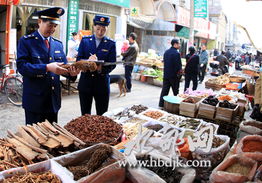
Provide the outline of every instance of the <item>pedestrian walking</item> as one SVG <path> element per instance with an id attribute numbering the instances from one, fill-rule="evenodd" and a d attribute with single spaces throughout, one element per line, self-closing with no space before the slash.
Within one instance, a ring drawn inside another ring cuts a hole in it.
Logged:
<path id="1" fill-rule="evenodd" d="M 76 61 L 77 53 L 78 55 L 78 50 L 80 42 L 79 39 L 79 34 L 78 36 L 77 32 L 74 32 L 70 35 L 72 35 L 72 37 L 68 42 L 68 48 L 67 59 L 70 61 Z"/>
<path id="2" fill-rule="evenodd" d="M 132 85 L 131 80 L 132 82 L 131 77 L 134 65 L 136 61 L 139 50 L 138 44 L 136 42 L 137 35 L 134 33 L 130 33 L 129 38 L 129 46 L 126 52 L 121 53 L 121 54 L 123 57 L 123 61 L 127 63 L 124 63 L 125 71 L 126 84 L 127 92 L 131 92 Z"/>
<path id="3" fill-rule="evenodd" d="M 199 56 L 195 54 L 196 51 L 194 47 L 192 46 L 190 47 L 189 48 L 189 54 L 186 55 L 186 59 L 185 74 L 185 86 L 184 91 L 186 91 L 187 87 L 188 89 L 190 85 L 190 81 L 194 82 L 193 83 L 193 90 L 196 90 L 197 88 L 198 83 L 197 79 L 199 70 Z"/>
<path id="4" fill-rule="evenodd" d="M 206 50 L 206 46 L 204 45 L 202 45 L 200 54 L 199 55 L 200 59 L 200 63 L 199 76 L 199 83 L 201 84 L 203 82 L 206 72 L 207 65 L 208 61 L 208 52 Z"/>
<path id="5" fill-rule="evenodd" d="M 164 101 L 163 97 L 169 94 L 170 87 L 172 87 L 172 90 L 175 97 L 179 92 L 179 87 L 182 71 L 182 66 L 180 54 L 178 51 L 178 50 L 180 47 L 180 43 L 179 39 L 175 38 L 171 41 L 171 48 L 167 50 L 164 54 L 164 68 L 163 85 L 160 97 L 159 106 L 161 109 L 164 105 Z"/>
<path id="6" fill-rule="evenodd" d="M 224 74 L 228 72 L 229 62 L 226 56 L 224 55 L 226 54 L 225 51 L 222 51 L 220 55 L 219 56 L 218 55 L 216 59 L 219 63 L 219 67 L 223 75 Z"/>
<path id="7" fill-rule="evenodd" d="M 52 35 L 55 31 L 58 23 L 60 25 L 59 17 L 64 14 L 64 8 L 55 7 L 37 12 L 39 29 L 35 32 L 29 35 L 26 35 L 21 38 L 18 45 L 17 54 L 17 66 L 18 70 L 23 76 L 23 96 L 22 105 L 25 110 L 25 114 L 26 124 L 31 124 L 47 120 L 50 122 L 57 122 L 57 118 L 58 112 L 61 106 L 61 96 L 60 79 L 59 75 L 68 75 L 75 76 L 80 72 L 72 67 L 68 70 L 61 67 L 61 64 L 67 63 L 66 57 L 63 48 L 62 42 L 52 37 Z M 75 80 L 75 77 L 70 78 Z"/>
<path id="8" fill-rule="evenodd" d="M 91 110 L 93 99 L 95 100 L 96 110 L 96 115 L 101 115 L 105 113 L 108 109 L 110 92 L 110 80 L 109 73 L 117 66 L 113 65 L 103 66 L 100 65 L 98 70 L 94 72 L 82 72 L 80 78 L 78 87 L 79 93 L 80 102 L 81 110 L 82 115 L 87 114 L 91 114 Z M 94 30 L 94 34 L 90 36 L 84 37 L 81 40 L 78 52 L 77 61 L 83 59 L 98 60 L 102 60 L 105 62 L 116 62 L 116 45 L 114 41 L 109 38 L 105 36 L 111 19 L 107 16 L 101 15 L 95 15 L 93 20 Z"/>

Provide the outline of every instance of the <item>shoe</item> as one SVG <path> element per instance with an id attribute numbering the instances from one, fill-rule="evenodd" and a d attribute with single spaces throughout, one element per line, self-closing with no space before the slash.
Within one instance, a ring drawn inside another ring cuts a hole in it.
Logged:
<path id="1" fill-rule="evenodd" d="M 159 105 L 158 109 L 161 110 L 165 109 L 163 108 L 165 107 L 160 107 Z"/>
<path id="2" fill-rule="evenodd" d="M 128 93 L 132 93 L 130 92 L 132 91 L 127 89 L 126 92 Z"/>

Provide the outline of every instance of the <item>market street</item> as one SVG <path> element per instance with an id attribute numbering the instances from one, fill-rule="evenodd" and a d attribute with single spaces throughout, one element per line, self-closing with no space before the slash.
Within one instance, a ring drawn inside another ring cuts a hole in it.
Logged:
<path id="1" fill-rule="evenodd" d="M 158 107 L 159 98 L 161 90 L 161 87 L 154 86 L 137 81 L 133 81 L 133 87 L 131 93 L 127 93 L 125 97 L 124 96 L 118 97 L 119 93 L 118 84 L 111 84 L 111 94 L 109 107 L 109 111 L 121 107 L 130 106 L 134 104 L 141 104 L 156 108 Z M 2 100 L 5 104 L 0 104 L 0 111 L 1 109 L 0 118 L 0 136 L 4 137 L 7 129 L 15 131 L 18 125 L 25 125 L 25 120 L 24 111 L 22 107 L 17 107 L 12 104 L 8 103 L 6 104 L 7 100 L 3 97 L 3 93 L 0 93 Z M 59 112 L 59 122 L 63 127 L 67 123 L 74 118 L 81 116 L 79 98 L 78 94 L 72 94 L 68 96 L 66 91 L 62 99 L 62 106 Z M 123 67 L 119 65 L 111 74 L 123 74 Z M 184 82 L 180 82 L 180 93 L 182 93 L 184 88 Z M 204 89 L 204 83 L 198 85 L 198 89 Z M 92 114 L 95 114 L 94 102 L 93 104 Z M 169 95 L 172 95 L 172 90 L 170 90 Z"/>

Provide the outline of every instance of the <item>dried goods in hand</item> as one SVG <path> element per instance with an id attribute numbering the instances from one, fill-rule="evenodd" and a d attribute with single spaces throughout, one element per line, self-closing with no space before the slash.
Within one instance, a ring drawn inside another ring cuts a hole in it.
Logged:
<path id="1" fill-rule="evenodd" d="M 80 139 L 88 145 L 92 145 L 96 143 L 101 143 L 99 142 L 107 143 L 113 145 L 117 144 L 117 141 L 120 137 L 122 133 L 122 129 L 121 125 L 120 125 L 109 118 L 104 116 L 92 115 L 87 114 L 85 115 L 72 120 L 66 126 L 65 124 L 65 129 Z"/>
<path id="2" fill-rule="evenodd" d="M 20 183 L 54 183 L 62 183 L 62 182 L 58 177 L 58 176 L 54 174 L 50 171 L 49 171 L 42 173 L 28 172 L 25 174 L 17 174 L 12 176 L 12 177 L 4 179 L 3 182 L 4 183 L 15 183 L 13 182 Z"/>
<path id="3" fill-rule="evenodd" d="M 196 103 L 195 99 L 191 97 L 190 97 L 186 99 L 182 102 L 192 103 Z"/>
<path id="4" fill-rule="evenodd" d="M 179 127 L 181 128 L 185 128 L 189 129 L 196 130 L 200 123 L 200 121 L 193 119 L 187 119 L 185 120 L 184 120 L 179 123 Z"/>
<path id="5" fill-rule="evenodd" d="M 101 169 L 104 163 L 107 165 L 109 165 L 109 163 L 113 163 L 116 161 L 109 160 L 111 155 L 112 155 L 112 149 L 109 145 L 103 144 L 104 145 L 99 145 L 92 149 L 90 149 L 90 157 L 89 155 L 85 158 L 88 160 L 84 162 L 80 165 L 70 166 L 66 167 L 74 174 L 74 180 L 78 180 L 93 173 L 99 169 Z"/>
<path id="6" fill-rule="evenodd" d="M 235 109 L 237 105 L 235 104 L 233 104 L 227 101 L 228 100 L 223 100 L 225 101 L 219 103 L 219 107 L 227 108 L 231 109 Z"/>
<path id="7" fill-rule="evenodd" d="M 219 101 L 218 99 L 213 96 L 210 96 L 203 100 L 203 103 L 206 104 L 214 106 L 216 106 Z"/>
<path id="8" fill-rule="evenodd" d="M 248 175 L 251 170 L 251 167 L 250 167 L 246 165 L 242 165 L 241 163 L 235 162 L 237 163 L 234 163 L 230 166 L 225 169 L 226 172 L 233 173 L 238 173 L 245 176 L 249 176 Z"/>
<path id="9" fill-rule="evenodd" d="M 154 119 L 158 119 L 164 115 L 162 112 L 156 111 L 148 111 L 144 113 L 144 115 Z"/>
<path id="10" fill-rule="evenodd" d="M 62 65 L 63 68 L 68 69 L 72 66 L 73 66 L 82 71 L 85 72 L 89 71 L 92 72 L 96 71 L 97 69 L 98 68 L 96 63 L 92 61 L 78 61 L 72 64 L 68 64 Z"/>
<path id="11" fill-rule="evenodd" d="M 138 114 L 148 109 L 148 107 L 141 105 L 134 105 L 129 109 L 135 111 L 136 113 L 137 114 Z"/>
<path id="12" fill-rule="evenodd" d="M 162 167 L 154 166 L 146 166 L 143 168 L 146 168 L 154 172 L 155 173 L 164 180 L 168 183 L 175 183 L 180 182 L 182 178 L 184 175 L 175 169 L 174 168 L 176 167 L 170 166 L 160 166 Z M 157 160 L 152 158 L 152 157 L 144 155 L 145 156 L 137 157 L 137 161 L 138 160 L 146 162 L 152 162 L 150 161 L 155 160 L 157 163 Z M 162 161 L 164 161 L 163 159 Z"/>

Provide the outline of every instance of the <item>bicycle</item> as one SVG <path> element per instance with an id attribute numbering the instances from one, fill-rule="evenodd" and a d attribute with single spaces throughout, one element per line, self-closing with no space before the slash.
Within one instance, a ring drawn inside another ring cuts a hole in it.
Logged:
<path id="1" fill-rule="evenodd" d="M 0 69 L 2 72 L 2 76 L 0 79 L 0 91 L 4 91 L 9 101 L 13 104 L 17 106 L 21 106 L 22 104 L 22 100 L 23 84 L 22 80 L 18 77 L 20 77 L 19 74 L 15 73 L 14 74 L 6 73 L 6 71 L 8 69 L 4 69 L 10 65 L 0 65 Z"/>

